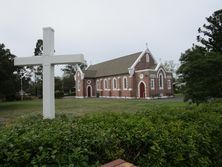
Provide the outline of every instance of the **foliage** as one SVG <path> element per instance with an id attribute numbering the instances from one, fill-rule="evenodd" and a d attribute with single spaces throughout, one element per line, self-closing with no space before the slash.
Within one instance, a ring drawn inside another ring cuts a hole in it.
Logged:
<path id="1" fill-rule="evenodd" d="M 55 77 L 55 91 L 61 91 L 63 88 L 62 79 L 59 77 Z"/>
<path id="2" fill-rule="evenodd" d="M 209 24 L 208 25 L 204 24 L 202 29 L 200 28 L 199 27 L 198 32 L 203 34 L 204 36 L 205 37 L 197 36 L 197 40 L 203 44 L 209 51 L 218 52 L 222 53 L 222 9 L 219 10 L 214 12 L 213 15 L 207 18 L 206 19 Z"/>
<path id="3" fill-rule="evenodd" d="M 41 116 L 34 115 L 31 117 L 21 119 L 16 124 L 0 129 L 0 163 L 4 166 L 79 166 L 98 166 L 114 159 L 121 158 L 140 166 L 216 166 L 220 162 L 222 153 L 221 146 L 222 131 L 221 102 L 215 103 L 202 104 L 198 106 L 192 105 L 180 108 L 170 108 L 167 106 L 152 105 L 140 112 L 132 113 L 122 113 L 106 112 L 90 114 L 83 117 L 74 117 L 71 115 L 57 115 L 56 120 L 41 120 Z"/>
<path id="4" fill-rule="evenodd" d="M 64 92 L 60 90 L 56 91 L 55 92 L 55 98 L 60 98 L 64 97 Z"/>
<path id="5" fill-rule="evenodd" d="M 62 70 L 64 72 L 63 79 L 64 91 L 66 95 L 75 95 L 72 93 L 75 93 L 74 86 L 75 88 L 75 82 L 74 77 L 76 73 L 77 70 L 76 65 L 70 64 L 66 65 Z M 86 63 L 82 64 L 84 63 L 81 63 L 77 65 L 81 68 L 79 69 L 85 69 L 87 67 Z"/>
<path id="6" fill-rule="evenodd" d="M 67 95 L 71 95 L 74 91 L 75 80 L 74 79 L 74 75 L 64 75 L 62 80 L 63 86 L 63 90 Z"/>
<path id="7" fill-rule="evenodd" d="M 175 64 L 173 60 L 168 60 L 170 61 L 165 61 L 163 65 L 166 70 L 172 72 L 173 76 L 176 77 L 177 64 Z"/>
<path id="8" fill-rule="evenodd" d="M 42 73 L 42 65 L 37 65 L 39 66 L 29 66 L 27 67 L 31 70 L 34 75 L 34 82 L 32 84 L 32 94 L 38 97 L 42 97 L 42 78 L 43 80 Z M 42 56 L 43 52 L 43 41 L 42 39 L 38 39 L 36 43 L 36 47 L 34 49 L 34 56 Z"/>
<path id="9" fill-rule="evenodd" d="M 194 102 L 198 104 L 201 102 L 207 101 L 212 98 L 218 98 L 222 97 L 222 48 L 222 10 L 218 10 L 211 16 L 207 20 L 209 25 L 204 24 L 203 29 L 199 28 L 199 33 L 203 33 L 204 37 L 199 36 L 197 37 L 198 41 L 203 45 L 199 46 L 195 45 L 190 49 L 186 50 L 181 56 L 180 61 L 181 61 L 181 65 L 178 70 L 178 73 L 180 77 L 179 80 L 185 85 L 184 87 L 185 101 L 190 99 Z"/>
<path id="10" fill-rule="evenodd" d="M 17 82 L 16 77 L 13 73 L 14 71 L 15 73 L 16 69 L 14 65 L 14 61 L 15 55 L 11 54 L 10 50 L 5 48 L 5 46 L 4 44 L 0 44 L 0 98 L 8 100 L 12 100 L 15 98 L 15 94 L 18 89 L 19 89 L 16 85 Z"/>
<path id="11" fill-rule="evenodd" d="M 66 65 L 62 70 L 64 73 L 64 75 L 69 75 L 67 76 L 71 75 L 74 76 L 77 70 L 76 67 L 76 65 L 70 64 Z M 82 69 L 85 69 L 87 67 L 86 63 L 84 64 L 81 63 L 77 65 Z"/>

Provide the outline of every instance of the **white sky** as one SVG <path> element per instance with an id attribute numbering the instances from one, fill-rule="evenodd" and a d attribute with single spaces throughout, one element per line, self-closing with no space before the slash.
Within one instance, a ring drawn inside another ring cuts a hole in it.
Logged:
<path id="1" fill-rule="evenodd" d="M 36 41 L 42 38 L 42 28 L 50 26 L 55 30 L 55 46 L 56 54 L 66 54 L 83 53 L 88 64 L 93 64 L 125 55 L 144 50 L 146 47 L 145 43 L 147 42 L 150 50 L 153 54 L 157 61 L 174 60 L 177 64 L 181 53 L 192 46 L 196 41 L 197 29 L 206 23 L 205 18 L 209 16 L 216 10 L 221 9 L 222 5 L 222 0 L 129 0 L 18 0 L 0 0 L 0 43 L 4 43 L 9 50 L 18 57 L 29 56 L 33 55 Z M 57 67 L 56 76 L 61 74 Z"/>

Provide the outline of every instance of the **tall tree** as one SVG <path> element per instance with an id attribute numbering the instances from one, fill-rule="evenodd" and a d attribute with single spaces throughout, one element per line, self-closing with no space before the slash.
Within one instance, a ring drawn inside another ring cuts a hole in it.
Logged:
<path id="1" fill-rule="evenodd" d="M 34 80 L 33 84 L 34 88 L 34 95 L 40 97 L 42 97 L 42 66 L 40 65 L 36 66 L 32 66 L 28 67 L 32 70 L 32 72 L 34 75 Z M 34 49 L 34 56 L 41 56 L 43 53 L 43 41 L 42 39 L 38 39 L 36 43 L 36 47 Z"/>
<path id="2" fill-rule="evenodd" d="M 197 39 L 201 44 L 200 46 L 196 45 L 186 51 L 182 54 L 180 59 L 181 65 L 178 70 L 178 72 L 181 81 L 185 83 L 185 87 L 184 92 L 185 96 L 185 100 L 191 99 L 193 102 L 198 103 L 209 100 L 209 98 L 222 97 L 222 9 L 213 13 L 213 15 L 207 18 L 208 24 L 204 24 L 203 27 L 198 30 L 200 34 Z"/>
<path id="3" fill-rule="evenodd" d="M 17 70 L 16 69 L 14 65 L 14 61 L 15 55 L 11 54 L 10 50 L 5 48 L 5 46 L 4 44 L 0 44 L 0 97 L 1 99 L 12 100 L 15 98 L 16 90 L 18 90 L 18 88 L 16 82 L 16 76 L 12 73 Z"/>
<path id="4" fill-rule="evenodd" d="M 203 46 L 207 48 L 208 50 L 209 51 L 218 52 L 222 53 L 222 8 L 221 10 L 215 11 L 212 16 L 211 16 L 207 18 L 206 19 L 208 23 L 203 25 L 203 28 L 199 28 L 198 31 L 201 34 L 197 36 L 197 41 L 203 44 Z"/>
<path id="5" fill-rule="evenodd" d="M 43 40 L 42 39 L 38 39 L 36 43 L 36 46 L 34 50 L 34 56 L 41 56 L 43 53 Z M 37 78 L 35 79 L 40 80 L 42 80 L 42 66 L 40 65 L 38 66 L 33 67 L 35 68 L 34 73 L 35 71 L 35 75 Z"/>

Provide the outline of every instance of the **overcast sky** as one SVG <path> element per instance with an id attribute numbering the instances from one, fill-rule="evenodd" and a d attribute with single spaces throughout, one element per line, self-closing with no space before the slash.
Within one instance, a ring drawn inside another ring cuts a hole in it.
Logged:
<path id="1" fill-rule="evenodd" d="M 93 64 L 118 57 L 144 50 L 147 42 L 150 50 L 153 54 L 157 61 L 174 60 L 177 64 L 181 53 L 192 46 L 196 41 L 197 29 L 206 23 L 205 18 L 211 15 L 214 11 L 222 8 L 222 0 L 18 0 L 0 0 L 0 43 L 4 43 L 6 47 L 10 49 L 12 53 L 19 57 L 29 56 L 33 55 L 34 50 L 37 39 L 42 39 L 42 28 L 50 26 L 55 30 L 55 46 L 56 54 L 66 54 L 83 53 L 88 64 Z M 62 73 L 56 70 L 56 75 Z"/>

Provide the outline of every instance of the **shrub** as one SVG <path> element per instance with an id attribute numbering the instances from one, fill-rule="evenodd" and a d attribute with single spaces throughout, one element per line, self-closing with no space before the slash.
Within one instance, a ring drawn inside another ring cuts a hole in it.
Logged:
<path id="1" fill-rule="evenodd" d="M 216 166 L 220 159 L 222 154 L 221 148 L 222 126 L 221 115 L 217 112 L 199 112 L 197 107 L 190 110 L 181 109 L 178 111 L 164 107 L 158 107 L 154 106 L 145 111 L 134 113 L 109 113 L 109 112 L 89 114 L 83 117 L 75 117 L 71 115 L 58 115 L 55 120 L 42 120 L 40 116 L 35 116 L 21 119 L 15 124 L 11 126 L 3 128 L 0 132 L 0 163 L 4 166 L 70 166 L 97 166 L 118 158 L 121 158 L 140 166 Z"/>
<path id="2" fill-rule="evenodd" d="M 55 94 L 55 98 L 60 98 L 64 97 L 64 92 L 62 91 L 56 91 Z"/>

